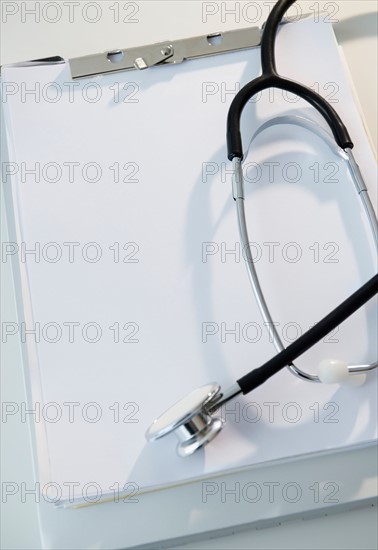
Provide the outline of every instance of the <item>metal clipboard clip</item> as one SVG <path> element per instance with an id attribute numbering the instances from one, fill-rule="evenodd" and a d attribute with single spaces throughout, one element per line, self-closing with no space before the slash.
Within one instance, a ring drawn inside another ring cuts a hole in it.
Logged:
<path id="1" fill-rule="evenodd" d="M 122 71 L 135 70 L 142 70 L 156 66 L 181 63 L 185 60 L 200 58 L 206 56 L 256 47 L 260 45 L 261 37 L 261 30 L 257 27 L 249 28 L 171 41 L 167 41 L 149 45 L 95 54 L 69 59 L 72 79 L 88 77 Z"/>
<path id="2" fill-rule="evenodd" d="M 185 60 L 197 59 L 202 57 L 253 48 L 260 46 L 262 30 L 258 26 L 222 32 L 172 41 L 168 41 L 142 46 L 117 50 L 69 59 L 72 79 L 76 79 L 106 74 L 115 72 L 133 70 L 143 70 L 151 67 L 181 63 Z M 311 14 L 303 14 L 300 19 L 306 18 Z M 290 20 L 283 20 L 283 24 L 290 23 Z"/>

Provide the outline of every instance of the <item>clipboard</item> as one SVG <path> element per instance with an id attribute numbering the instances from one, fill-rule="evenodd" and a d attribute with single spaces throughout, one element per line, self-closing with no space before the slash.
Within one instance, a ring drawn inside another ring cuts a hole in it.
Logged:
<path id="1" fill-rule="evenodd" d="M 181 387 L 181 383 L 182 385 L 185 381 L 185 384 L 188 384 L 190 380 L 190 372 L 186 373 L 183 375 L 182 371 L 180 371 L 180 377 L 182 377 L 185 379 L 179 381 L 179 385 L 176 387 Z M 241 266 L 239 265 L 235 265 L 231 267 L 233 268 L 237 268 L 242 272 L 240 277 L 239 279 L 239 274 L 236 280 L 236 281 L 240 281 L 240 284 L 243 284 L 247 292 L 248 292 L 248 290 L 247 285 L 241 282 L 245 274 L 240 269 Z M 50 69 L 52 65 L 49 62 L 45 61 L 46 65 L 40 65 L 39 63 L 33 67 L 26 67 L 26 71 L 27 69 L 28 71 L 33 68 L 35 70 L 39 67 L 44 66 L 48 67 Z M 367 158 L 367 163 L 364 165 L 361 162 L 361 165 L 365 166 L 367 166 L 366 165 L 370 167 L 372 165 L 371 160 L 369 157 L 370 153 L 369 150 L 367 154 L 366 152 L 364 157 L 364 154 L 363 156 L 366 160 Z M 220 252 L 219 257 L 216 257 L 216 254 L 211 254 L 208 256 L 215 256 L 215 258 L 210 258 L 213 259 L 217 260 L 220 258 L 222 264 L 222 248 L 220 248 Z M 365 139 L 360 125 L 359 131 L 360 129 L 360 136 L 359 134 L 358 139 L 361 143 Z M 225 242 L 227 241 L 217 240 L 214 239 L 210 241 L 205 241 L 208 243 L 223 244 L 221 243 Z M 168 69 L 169 68 L 163 67 L 154 67 L 154 71 L 163 71 Z M 222 317 L 217 317 L 216 319 L 220 320 L 220 321 L 220 323 L 216 323 L 214 320 L 206 321 L 207 322 L 215 324 L 220 324 L 225 321 L 221 321 Z M 157 405 L 158 404 L 159 405 L 166 397 L 169 397 L 167 392 L 167 394 L 165 398 L 164 394 L 163 392 L 161 399 L 159 397 Z M 226 246 L 223 250 L 223 254 L 226 258 L 229 253 L 229 252 L 227 247 Z M 11 124 L 9 124 L 9 119 L 8 122 L 8 129 L 14 127 L 14 117 L 13 120 L 12 119 Z M 60 66 L 64 64 L 60 61 L 62 60 L 55 60 L 56 62 L 56 66 L 60 65 Z M 207 165 L 205 169 L 210 170 L 214 168 L 214 166 L 210 164 L 211 165 Z M 169 448 L 169 454 L 168 452 L 168 448 L 167 451 L 166 460 L 168 460 L 168 455 L 170 455 L 173 449 Z M 224 194 L 223 196 L 222 194 L 222 200 L 225 196 L 226 198 L 227 192 L 229 195 L 230 190 L 228 188 Z M 159 75 L 156 75 L 156 79 L 154 83 L 155 85 L 157 82 L 161 77 L 160 73 Z M 237 411 L 228 411 L 229 415 L 233 415 L 237 414 Z M 230 346 L 234 349 L 232 350 L 235 351 L 235 349 L 239 349 L 242 347 L 243 347 L 243 342 L 241 347 L 240 345 L 239 348 L 237 348 L 234 346 Z M 260 145 L 263 147 L 266 147 L 266 142 L 264 142 Z M 370 441 L 374 441 L 374 436 L 375 438 L 374 434 L 372 437 L 368 436 L 370 437 Z M 368 271 L 369 267 L 369 260 L 366 265 L 366 268 Z M 261 350 L 257 353 L 261 353 L 263 354 L 265 353 L 265 349 L 264 351 Z M 112 252 L 116 253 L 117 252 L 117 248 L 116 246 L 114 251 L 113 249 Z M 287 380 L 287 376 L 288 376 L 286 372 L 285 375 L 284 379 Z M 136 401 L 128 401 L 128 403 L 136 403 Z M 235 279 L 234 279 L 232 284 L 231 286 L 235 285 Z M 224 88 L 225 92 L 224 91 L 225 95 L 227 92 L 227 88 Z M 169 155 L 169 159 L 171 162 L 172 158 L 171 155 Z M 157 195 L 155 195 L 151 198 L 156 199 L 157 197 Z M 232 274 L 236 273 L 236 269 L 235 272 L 232 268 Z M 12 146 L 12 140 L 11 138 L 10 142 L 11 148 Z M 116 137 L 119 137 L 120 138 L 122 134 L 121 133 Z M 125 251 L 128 253 L 131 251 L 128 249 Z M 291 403 L 293 402 L 291 401 L 286 401 L 285 404 L 290 402 Z M 212 134 L 210 135 L 213 135 L 214 128 L 212 128 Z M 264 269 L 269 266 L 263 266 L 263 270 Z M 246 341 L 245 341 L 244 344 L 251 343 Z M 247 355 L 243 353 L 245 352 L 241 352 L 241 355 Z M 164 152 L 164 148 L 162 146 L 162 152 Z M 246 319 L 246 321 L 250 322 L 250 319 Z M 21 223 L 19 226 L 18 224 L 18 229 L 20 229 L 20 228 Z M 206 262 L 202 262 L 203 263 L 206 267 Z M 337 299 L 338 298 L 334 297 L 335 301 L 337 301 Z M 159 456 L 161 456 L 161 451 L 160 449 Z M 135 249 L 133 249 L 132 252 L 135 253 Z M 116 331 L 116 326 L 113 331 L 113 332 Z M 356 120 L 356 113 L 354 113 L 355 118 Z M 14 154 L 14 151 L 12 151 L 11 155 Z M 134 241 L 128 241 L 128 243 L 131 242 L 136 242 Z M 268 242 L 276 242 L 272 240 Z M 92 257 L 88 257 L 91 261 Z M 212 267 L 216 267 L 214 263 Z M 212 234 L 212 231 L 210 231 L 209 234 Z M 235 343 L 238 344 L 240 343 L 235 341 Z M 217 132 L 217 128 L 216 127 L 215 132 Z M 79 162 L 75 160 L 74 160 L 73 162 Z M 85 251 L 88 252 L 89 248 Z M 331 38 L 332 40 L 333 38 L 333 34 Z M 263 242 L 263 240 L 258 241 L 261 242 Z M 210 261 L 210 259 L 208 258 L 206 259 Z M 269 280 L 269 274 L 268 276 L 268 282 Z M 238 305 L 240 305 L 240 302 L 238 302 Z M 265 355 L 261 355 L 262 358 Z M 297 387 L 295 387 L 295 390 L 297 390 Z M 135 257 L 133 258 L 132 256 L 132 259 L 135 259 Z M 214 346 L 215 348 L 219 346 Z M 172 164 L 173 164 L 174 167 L 174 161 Z M 180 173 L 178 170 L 177 173 Z M 204 183 L 202 180 L 201 183 Z M 134 183 L 132 182 L 127 182 L 130 183 Z M 74 241 L 69 241 L 72 242 L 76 242 Z M 94 242 L 92 241 L 87 241 L 90 242 Z M 222 290 L 224 289 L 221 286 Z M 227 326 L 224 328 L 227 329 Z M 16 67 L 13 69 L 17 69 Z M 221 101 L 222 103 L 222 99 L 221 97 Z M 235 258 L 235 254 L 234 252 L 234 256 Z M 227 268 L 229 267 L 227 264 Z M 155 382 L 156 384 L 159 382 Z M 214 351 L 214 347 L 213 350 L 211 351 Z M 303 397 L 307 397 L 307 394 L 306 396 Z M 179 168 L 179 166 L 176 167 Z M 15 211 L 18 212 L 18 211 L 19 210 Z M 232 225 L 228 226 L 231 227 L 231 226 Z M 21 267 L 23 267 L 22 264 Z M 348 282 L 345 283 L 348 284 Z M 133 337 L 133 336 L 134 335 L 130 336 Z M 258 357 L 260 357 L 259 354 Z M 216 372 L 215 369 L 214 372 Z M 295 383 L 295 382 L 296 381 L 292 382 Z M 295 386 L 297 385 L 295 384 L 294 384 Z M 256 400 L 255 404 L 257 402 Z M 367 441 L 363 442 L 366 443 L 366 442 Z M 163 452 L 165 452 L 164 449 Z M 251 110 L 252 112 L 252 107 Z M 211 161 L 214 162 L 216 161 Z M 87 183 L 89 182 L 84 182 Z M 222 205 L 223 207 L 223 202 Z M 53 241 L 56 242 L 58 241 Z M 92 262 L 95 263 L 97 262 Z M 21 272 L 22 274 L 22 269 Z M 204 343 L 206 342 L 201 342 Z M 30 360 L 30 355 L 29 358 Z M 173 373 L 173 368 L 172 371 Z M 184 466 L 185 468 L 185 463 Z M 186 377 L 187 375 L 187 379 Z"/>

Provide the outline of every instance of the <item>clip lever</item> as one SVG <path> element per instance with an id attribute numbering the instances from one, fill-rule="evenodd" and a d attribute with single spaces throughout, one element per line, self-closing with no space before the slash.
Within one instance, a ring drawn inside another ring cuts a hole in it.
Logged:
<path id="1" fill-rule="evenodd" d="M 146 68 L 154 66 L 165 61 L 173 56 L 174 52 L 173 46 L 170 43 L 165 46 L 161 47 L 159 51 L 152 51 L 147 55 L 143 57 L 139 57 L 135 59 L 134 64 L 135 68 L 142 70 L 146 69 Z"/>

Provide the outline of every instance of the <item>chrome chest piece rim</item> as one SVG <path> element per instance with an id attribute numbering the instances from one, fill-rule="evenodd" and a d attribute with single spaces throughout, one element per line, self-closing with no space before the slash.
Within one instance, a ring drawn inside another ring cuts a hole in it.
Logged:
<path id="1" fill-rule="evenodd" d="M 211 383 L 201 387 L 193 391 L 181 400 L 177 402 L 153 422 L 145 434 L 148 441 L 154 441 L 170 433 L 174 432 L 178 439 L 177 452 L 180 457 L 187 457 L 214 439 L 216 435 L 220 432 L 223 426 L 223 420 L 212 416 L 207 408 L 218 398 L 221 388 L 219 384 L 215 383 Z"/>

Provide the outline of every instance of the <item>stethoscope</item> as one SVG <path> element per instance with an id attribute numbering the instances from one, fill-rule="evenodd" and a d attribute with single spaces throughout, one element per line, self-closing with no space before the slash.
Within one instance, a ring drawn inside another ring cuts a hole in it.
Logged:
<path id="1" fill-rule="evenodd" d="M 357 191 L 362 201 L 376 245 L 378 245 L 378 223 L 361 173 L 352 153 L 353 144 L 346 128 L 335 110 L 316 92 L 298 83 L 282 77 L 277 73 L 275 59 L 275 43 L 277 30 L 287 10 L 297 0 L 278 0 L 270 14 L 264 28 L 261 43 L 261 53 L 262 75 L 244 86 L 235 97 L 230 107 L 227 119 L 227 137 L 228 159 L 233 163 L 233 177 L 232 192 L 236 207 L 240 239 L 245 255 L 247 271 L 262 317 L 270 328 L 277 355 L 258 368 L 251 371 L 224 392 L 219 384 L 213 383 L 200 387 L 179 401 L 154 421 L 146 433 L 147 441 L 153 441 L 173 432 L 178 437 L 177 453 L 183 457 L 189 456 L 212 440 L 221 431 L 224 421 L 212 415 L 227 402 L 240 394 L 246 395 L 286 366 L 295 376 L 310 382 L 337 383 L 352 382 L 363 383 L 367 372 L 378 367 L 378 361 L 367 365 L 349 365 L 341 360 L 329 359 L 319 363 L 319 375 L 308 374 L 295 365 L 294 361 L 361 307 L 378 292 L 378 274 L 372 278 L 313 327 L 285 348 L 273 321 L 258 279 L 252 256 L 246 222 L 244 203 L 244 184 L 242 167 L 243 153 L 240 125 L 240 118 L 246 103 L 258 93 L 268 88 L 278 88 L 296 94 L 316 108 L 325 119 L 332 131 L 337 150 L 347 163 Z M 299 116 L 283 116 L 263 124 L 252 138 L 251 143 L 258 134 L 274 124 L 297 124 L 319 134 L 330 143 L 330 135 L 315 123 Z"/>

